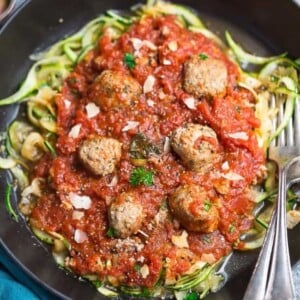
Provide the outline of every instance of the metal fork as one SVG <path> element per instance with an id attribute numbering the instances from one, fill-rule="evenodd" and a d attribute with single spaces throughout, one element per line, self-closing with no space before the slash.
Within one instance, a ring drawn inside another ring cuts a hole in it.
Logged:
<path id="1" fill-rule="evenodd" d="M 287 181 L 287 173 L 291 165 L 298 161 L 300 157 L 300 107 L 296 98 L 295 110 L 293 116 L 288 125 L 276 139 L 272 143 L 269 149 L 269 158 L 277 163 L 279 180 L 278 187 L 278 198 L 264 242 L 257 262 L 253 273 L 249 283 L 243 300 L 295 300 L 295 293 L 292 278 L 286 226 L 286 207 Z M 273 129 L 281 123 L 284 113 L 285 108 L 284 103 L 280 97 L 271 97 L 271 107 L 279 107 L 278 117 L 273 123 Z"/>

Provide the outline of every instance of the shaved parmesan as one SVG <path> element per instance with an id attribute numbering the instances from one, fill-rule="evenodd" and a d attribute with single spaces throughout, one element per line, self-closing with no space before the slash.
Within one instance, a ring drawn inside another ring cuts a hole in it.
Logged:
<path id="1" fill-rule="evenodd" d="M 144 46 L 145 46 L 151 50 L 157 50 L 157 46 L 155 45 L 151 42 L 147 40 L 142 40 L 138 38 L 131 38 L 130 41 L 132 42 L 134 50 L 138 51 Z"/>
<path id="2" fill-rule="evenodd" d="M 167 59 L 164 59 L 163 61 L 163 65 L 171 65 L 171 61 Z"/>
<path id="3" fill-rule="evenodd" d="M 170 139 L 171 138 L 167 137 L 165 139 L 163 151 L 165 152 L 163 153 L 167 153 L 170 152 Z"/>
<path id="4" fill-rule="evenodd" d="M 170 50 L 174 52 L 175 51 L 178 49 L 178 45 L 176 41 L 171 41 L 170 43 L 169 41 L 168 47 Z"/>
<path id="5" fill-rule="evenodd" d="M 76 229 L 74 235 L 74 239 L 76 243 L 81 243 L 85 242 L 88 238 L 87 234 L 83 231 L 79 229 Z"/>
<path id="6" fill-rule="evenodd" d="M 152 91 L 156 80 L 154 76 L 153 75 L 149 75 L 146 79 L 143 86 L 143 91 L 145 94 L 148 93 Z"/>
<path id="7" fill-rule="evenodd" d="M 134 50 L 139 51 L 143 44 L 143 41 L 137 38 L 131 38 L 130 41 L 132 42 Z"/>
<path id="8" fill-rule="evenodd" d="M 147 101 L 147 105 L 151 107 L 154 107 L 155 103 L 153 100 L 149 99 Z"/>
<path id="9" fill-rule="evenodd" d="M 289 229 L 293 229 L 300 221 L 300 211 L 296 210 L 291 210 L 287 212 L 287 226 Z"/>
<path id="10" fill-rule="evenodd" d="M 140 271 L 140 275 L 141 273 L 142 278 L 147 278 L 147 277 L 150 273 L 148 265 L 144 264 L 141 268 Z"/>
<path id="11" fill-rule="evenodd" d="M 192 110 L 195 110 L 196 108 L 195 103 L 196 99 L 194 97 L 190 97 L 183 100 L 183 101 L 188 108 Z"/>
<path id="12" fill-rule="evenodd" d="M 180 236 L 175 236 L 174 234 L 171 238 L 173 244 L 179 248 L 188 248 L 189 246 L 187 239 L 188 235 L 188 233 L 184 230 Z"/>
<path id="13" fill-rule="evenodd" d="M 117 185 L 118 181 L 118 177 L 115 175 L 112 179 L 110 183 L 108 185 L 109 187 L 113 187 Z"/>
<path id="14" fill-rule="evenodd" d="M 199 270 L 203 268 L 206 264 L 206 262 L 205 262 L 201 260 L 202 261 L 199 261 L 193 264 L 191 267 L 185 274 L 191 274 L 195 272 L 197 270 Z"/>
<path id="15" fill-rule="evenodd" d="M 76 210 L 75 209 L 72 213 L 72 219 L 75 220 L 81 220 L 79 219 L 83 218 L 84 214 L 84 212 Z"/>
<path id="16" fill-rule="evenodd" d="M 79 136 L 80 130 L 82 125 L 80 124 L 76 124 L 78 125 L 74 125 L 71 129 L 68 135 L 69 137 L 73 138 L 77 138 Z"/>
<path id="17" fill-rule="evenodd" d="M 88 103 L 85 107 L 87 114 L 87 116 L 89 119 L 94 117 L 98 115 L 100 111 L 100 108 L 94 103 Z"/>
<path id="18" fill-rule="evenodd" d="M 222 165 L 222 167 L 221 165 L 222 170 L 229 170 L 229 164 L 226 160 Z"/>
<path id="19" fill-rule="evenodd" d="M 244 176 L 243 178 L 242 176 L 238 174 L 233 172 L 230 172 L 226 174 L 221 174 L 221 178 L 222 177 L 231 181 L 233 181 L 244 180 Z"/>
<path id="20" fill-rule="evenodd" d="M 157 50 L 157 46 L 155 45 L 151 42 L 147 40 L 144 40 L 143 42 L 143 46 L 144 45 L 149 48 L 149 49 L 154 51 Z"/>
<path id="21" fill-rule="evenodd" d="M 229 137 L 235 139 L 246 140 L 250 139 L 249 138 L 246 132 L 234 132 L 236 133 L 232 133 L 228 134 Z"/>
<path id="22" fill-rule="evenodd" d="M 126 125 L 122 130 L 122 132 L 125 132 L 135 128 L 139 126 L 139 122 L 135 121 L 128 121 Z"/>
<path id="23" fill-rule="evenodd" d="M 66 99 L 64 101 L 65 108 L 68 108 L 66 109 L 70 108 L 71 104 L 71 101 L 70 101 Z"/>
<path id="24" fill-rule="evenodd" d="M 206 262 L 210 264 L 212 264 L 216 262 L 216 260 L 215 256 L 211 253 L 203 253 L 201 256 L 201 261 Z"/>
<path id="25" fill-rule="evenodd" d="M 79 209 L 86 209 L 86 210 L 90 208 L 92 203 L 92 201 L 90 197 L 88 196 L 82 196 L 75 193 L 71 192 L 69 196 L 69 198 L 71 202 L 74 207 L 74 208 Z"/>

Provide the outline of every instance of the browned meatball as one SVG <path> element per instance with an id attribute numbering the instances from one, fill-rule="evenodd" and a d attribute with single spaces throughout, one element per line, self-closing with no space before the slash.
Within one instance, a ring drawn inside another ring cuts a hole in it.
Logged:
<path id="1" fill-rule="evenodd" d="M 197 55 L 195 55 L 185 62 L 184 69 L 184 87 L 185 91 L 197 97 L 206 96 L 214 96 L 218 94 L 222 94 L 225 92 L 227 84 L 227 70 L 226 66 L 224 62 L 220 60 L 212 58 L 208 58 L 204 60 Z"/>
<path id="2" fill-rule="evenodd" d="M 211 128 L 207 126 L 203 126 L 199 124 L 187 123 L 185 126 L 177 128 L 173 133 L 171 137 L 171 145 L 173 150 L 177 153 L 184 163 L 188 168 L 197 172 L 205 172 L 209 170 L 213 167 L 215 163 L 219 162 L 221 158 L 218 140 L 215 132 Z"/>
<path id="3" fill-rule="evenodd" d="M 115 229 L 116 233 L 119 237 L 124 238 L 131 236 L 133 234 L 137 233 L 141 226 L 144 219 L 143 207 L 138 201 L 135 194 L 128 192 L 122 192 L 111 205 L 108 212 L 110 225 Z"/>
<path id="4" fill-rule="evenodd" d="M 109 70 L 105 70 L 97 77 L 92 85 L 91 89 L 88 96 L 91 100 L 98 104 L 103 111 L 107 111 L 114 108 L 120 108 L 132 105 L 132 103 L 137 102 L 142 92 L 142 88 L 138 82 L 132 77 L 121 72 Z"/>
<path id="5" fill-rule="evenodd" d="M 214 231 L 217 229 L 219 221 L 219 214 L 217 209 L 215 205 L 211 202 L 205 189 L 199 186 L 195 185 L 185 185 L 177 188 L 174 193 L 170 195 L 169 201 L 169 205 L 171 212 L 175 218 L 179 221 L 182 226 L 191 231 L 199 232 L 204 233 L 209 233 Z"/>
<path id="6" fill-rule="evenodd" d="M 83 165 L 90 171 L 96 175 L 106 175 L 112 173 L 114 170 L 116 165 L 120 160 L 121 156 L 122 144 L 118 141 L 112 138 L 103 137 L 99 136 L 94 136 L 85 140 L 81 145 L 79 149 L 79 157 Z"/>

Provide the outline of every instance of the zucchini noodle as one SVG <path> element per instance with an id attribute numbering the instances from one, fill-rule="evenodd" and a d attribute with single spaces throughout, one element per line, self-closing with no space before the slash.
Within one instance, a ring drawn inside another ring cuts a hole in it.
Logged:
<path id="1" fill-rule="evenodd" d="M 31 59 L 36 60 L 20 88 L 16 93 L 0 101 L 0 106 L 26 102 L 27 120 L 16 120 L 8 127 L 4 150 L 0 159 L 0 168 L 11 171 L 23 193 L 20 209 L 25 215 L 31 210 L 40 194 L 39 188 L 44 184 L 44 180 L 30 181 L 30 169 L 47 153 L 53 157 L 57 157 L 56 144 L 59 131 L 57 124 L 57 97 L 62 89 L 64 81 L 79 63 L 84 61 L 97 46 L 99 38 L 105 30 L 109 30 L 112 37 L 116 40 L 137 20 L 150 16 L 175 15 L 176 21 L 180 26 L 203 35 L 210 39 L 231 57 L 239 66 L 241 75 L 237 85 L 251 93 L 255 99 L 255 115 L 261 122 L 261 126 L 254 131 L 260 146 L 267 152 L 269 145 L 286 127 L 291 120 L 295 108 L 295 104 L 299 99 L 299 61 L 294 61 L 288 58 L 286 53 L 270 57 L 260 57 L 246 52 L 233 38 L 228 31 L 224 35 L 229 47 L 216 35 L 207 28 L 195 12 L 183 6 L 157 0 L 148 0 L 145 5 L 136 6 L 131 16 L 124 16 L 112 10 L 91 21 L 76 33 L 60 41 L 45 51 L 31 56 Z M 165 270 L 161 271 L 160 279 L 154 288 L 122 286 L 116 287 L 100 279 L 94 274 L 87 274 L 84 278 L 91 282 L 100 293 L 108 297 L 118 297 L 119 293 L 137 297 L 170 297 L 174 296 L 178 299 L 195 299 L 193 295 L 202 299 L 211 291 L 217 291 L 224 279 L 222 275 L 217 273 L 224 260 L 221 259 L 213 264 L 201 261 L 192 270 L 170 282 L 165 279 Z M 253 213 L 255 220 L 253 228 L 241 235 L 239 240 L 244 243 L 243 251 L 261 247 L 277 194 L 276 177 L 276 168 L 273 163 L 268 162 L 266 179 L 263 185 L 256 186 L 251 192 L 256 205 Z M 53 255 L 57 264 L 71 271 L 67 263 L 72 245 L 65 237 L 55 232 L 46 232 L 31 224 L 31 228 L 37 238 L 53 247 Z M 281 123 L 274 128 L 274 121 L 277 117 L 278 109 L 271 106 L 273 96 L 285 103 L 285 113 Z M 300 221 L 295 212 L 298 212 L 297 199 L 294 194 L 290 192 L 288 209 L 293 218 L 293 224 Z M 7 210 L 14 220 L 18 221 L 18 215 L 13 209 L 10 199 L 13 186 L 9 183 L 5 197 Z M 259 71 L 254 73 L 246 72 L 249 65 L 255 65 Z M 106 261 L 106 268 L 110 267 L 111 261 Z M 138 159 L 145 163 L 146 156 Z"/>

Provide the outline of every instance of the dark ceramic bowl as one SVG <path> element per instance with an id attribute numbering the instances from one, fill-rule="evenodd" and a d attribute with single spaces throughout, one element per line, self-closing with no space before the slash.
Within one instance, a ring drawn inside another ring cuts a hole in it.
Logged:
<path id="1" fill-rule="evenodd" d="M 136 4 L 136 0 L 123 1 L 113 0 L 91 0 L 87 1 L 79 0 L 66 1 L 56 0 L 34 0 L 25 3 L 22 8 L 13 15 L 0 32 L 0 99 L 14 92 L 26 74 L 32 63 L 29 59 L 30 54 L 43 49 L 67 35 L 74 32 L 91 19 L 109 9 L 128 9 L 131 5 Z M 233 0 L 212 0 L 208 1 L 186 0 L 177 1 L 194 8 L 200 15 L 208 26 L 222 36 L 226 29 L 230 30 L 236 38 L 248 49 L 262 55 L 280 53 L 288 50 L 291 57 L 296 58 L 300 53 L 300 8 L 290 0 L 253 0 L 249 1 Z M 79 280 L 59 269 L 55 264 L 48 249 L 33 237 L 23 220 L 18 223 L 14 222 L 8 215 L 3 200 L 6 183 L 10 180 L 9 174 L 5 172 L 0 172 L 0 236 L 2 245 L 17 264 L 30 276 L 53 294 L 52 298 L 59 297 L 65 299 L 105 299 L 96 290 L 87 283 Z M 225 300 L 241 299 L 248 283 L 258 251 L 243 253 L 235 253 L 231 258 L 225 269 L 228 281 L 225 287 L 217 293 L 211 295 L 206 299 Z M 295 265 L 300 259 L 300 230 L 299 226 L 291 232 L 289 237 L 292 263 Z M 6 127 L 16 116 L 20 106 L 0 107 L 0 131 L 5 131 Z M 16 194 L 13 200 L 18 199 Z"/>

